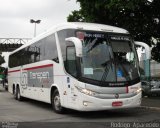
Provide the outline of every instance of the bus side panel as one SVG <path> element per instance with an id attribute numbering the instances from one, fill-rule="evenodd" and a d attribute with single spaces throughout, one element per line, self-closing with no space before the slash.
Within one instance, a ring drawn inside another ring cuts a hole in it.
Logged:
<path id="1" fill-rule="evenodd" d="M 58 90 L 60 95 L 61 101 L 62 106 L 67 107 L 67 96 L 66 89 L 67 85 L 62 82 L 66 79 L 66 75 L 64 71 L 63 67 L 61 63 L 57 64 L 55 64 L 54 67 L 54 87 L 55 85 Z"/>
<path id="2" fill-rule="evenodd" d="M 47 61 L 36 62 L 38 63 L 31 64 L 24 66 L 23 65 L 22 75 L 23 73 L 22 77 L 24 76 L 26 77 L 22 78 L 21 85 L 21 92 L 22 96 L 33 99 L 50 103 L 50 90 L 51 86 L 53 83 L 53 70 L 54 66 L 53 61 L 45 60 Z"/>

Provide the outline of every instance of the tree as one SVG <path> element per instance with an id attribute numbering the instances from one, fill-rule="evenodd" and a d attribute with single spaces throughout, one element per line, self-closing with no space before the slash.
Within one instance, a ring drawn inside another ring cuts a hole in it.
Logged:
<path id="1" fill-rule="evenodd" d="M 1 65 L 1 64 L 5 63 L 4 57 L 2 57 L 2 53 L 0 53 L 0 67 Z"/>
<path id="2" fill-rule="evenodd" d="M 160 4 L 160 0 L 77 0 L 80 4 L 81 9 L 78 11 L 73 11 L 68 17 L 68 21 L 79 21 L 90 22 L 106 24 L 121 27 L 127 29 L 133 36 L 135 40 L 141 41 L 146 43 L 151 46 L 154 46 L 152 52 L 152 59 L 156 60 L 156 61 L 160 62 L 160 54 L 157 54 L 157 51 L 160 51 L 159 43 L 160 43 L 160 14 L 160 8 L 159 10 Z M 154 43 L 156 42 L 157 44 Z M 158 50 L 153 50 L 156 49 Z"/>
<path id="3" fill-rule="evenodd" d="M 68 16 L 68 21 L 71 21 L 73 22 L 76 21 L 74 22 L 79 21 L 84 21 L 84 18 L 80 11 L 76 11 L 76 10 L 72 12 L 73 13 Z"/>

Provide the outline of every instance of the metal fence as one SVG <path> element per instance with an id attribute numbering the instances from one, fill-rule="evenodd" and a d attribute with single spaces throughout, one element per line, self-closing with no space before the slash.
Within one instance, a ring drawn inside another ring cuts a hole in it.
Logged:
<path id="1" fill-rule="evenodd" d="M 0 38 L 0 52 L 3 52 L 12 51 L 18 48 L 24 44 L 28 43 L 29 40 L 31 40 L 31 38 Z"/>

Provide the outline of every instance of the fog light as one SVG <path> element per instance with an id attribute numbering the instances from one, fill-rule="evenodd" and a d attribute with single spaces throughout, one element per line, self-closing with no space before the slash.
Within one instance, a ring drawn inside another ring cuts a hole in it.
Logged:
<path id="1" fill-rule="evenodd" d="M 88 106 L 88 103 L 85 101 L 83 101 L 83 105 L 86 106 Z"/>

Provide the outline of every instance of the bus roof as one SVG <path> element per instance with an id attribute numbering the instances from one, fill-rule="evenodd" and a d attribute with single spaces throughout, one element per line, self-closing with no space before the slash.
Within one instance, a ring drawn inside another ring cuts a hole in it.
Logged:
<path id="1" fill-rule="evenodd" d="M 99 31 L 103 31 L 117 33 L 128 33 L 128 31 L 124 29 L 117 27 L 108 25 L 93 23 L 78 22 L 70 22 L 66 23 L 60 24 L 56 27 L 57 31 L 63 29 L 70 28 L 77 29 L 88 30 Z"/>
<path id="2" fill-rule="evenodd" d="M 54 26 L 50 29 L 41 34 L 34 38 L 29 42 L 26 44 L 22 45 L 22 46 L 11 53 L 10 54 L 10 55 L 21 49 L 26 48 L 24 47 L 28 46 L 33 43 L 53 33 L 57 31 L 59 31 L 65 29 L 76 29 L 85 30 L 100 31 L 105 32 L 120 33 L 126 34 L 130 33 L 126 30 L 118 27 L 108 25 L 93 23 L 77 22 L 66 22 L 68 23 L 64 23 Z"/>

